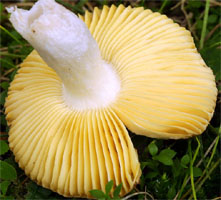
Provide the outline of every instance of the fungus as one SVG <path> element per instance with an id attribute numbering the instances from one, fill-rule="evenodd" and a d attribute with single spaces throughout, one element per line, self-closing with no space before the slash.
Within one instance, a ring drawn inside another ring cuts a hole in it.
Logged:
<path id="1" fill-rule="evenodd" d="M 214 112 L 217 91 L 212 71 L 206 65 L 197 51 L 189 31 L 175 23 L 164 15 L 140 8 L 135 8 L 120 6 L 105 6 L 101 9 L 95 8 L 92 13 L 86 11 L 85 15 L 79 18 L 74 14 L 52 0 L 40 0 L 28 11 L 16 8 L 7 8 L 11 15 L 10 20 L 15 28 L 35 49 L 22 63 L 18 72 L 11 84 L 5 106 L 8 124 L 10 125 L 9 138 L 10 147 L 19 165 L 32 180 L 45 187 L 65 196 L 90 197 L 89 191 L 93 189 L 105 190 L 105 184 L 112 179 L 115 186 L 122 183 L 121 195 L 128 193 L 139 181 L 141 173 L 138 157 L 127 131 L 126 127 L 134 133 L 154 138 L 171 139 L 181 139 L 201 134 L 207 126 Z"/>

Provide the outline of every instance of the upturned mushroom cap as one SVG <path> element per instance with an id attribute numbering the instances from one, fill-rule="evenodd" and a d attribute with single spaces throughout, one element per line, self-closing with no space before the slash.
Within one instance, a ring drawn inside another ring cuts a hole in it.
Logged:
<path id="1" fill-rule="evenodd" d="M 63 54 L 59 58 L 59 48 L 55 33 L 54 39 L 56 50 L 53 50 L 53 43 L 43 45 L 47 39 L 39 37 L 39 43 L 34 38 L 39 27 L 28 33 L 18 23 L 29 11 L 24 11 L 17 9 L 12 10 L 11 21 L 17 29 L 39 52 L 33 51 L 24 61 L 10 86 L 5 105 L 8 123 L 10 127 L 9 138 L 10 147 L 14 154 L 16 160 L 29 176 L 39 184 L 65 196 L 73 196 L 90 197 L 89 191 L 93 189 L 100 189 L 105 190 L 105 184 L 112 179 L 115 186 L 122 183 L 123 187 L 121 195 L 128 193 L 139 181 L 141 173 L 138 157 L 127 131 L 126 127 L 132 132 L 154 138 L 175 139 L 186 138 L 200 134 L 204 131 L 213 115 L 217 92 L 212 71 L 206 65 L 197 51 L 189 32 L 164 15 L 140 8 L 125 7 L 121 4 L 118 8 L 114 5 L 110 7 L 104 6 L 102 10 L 95 8 L 93 13 L 86 11 L 85 15 L 79 17 L 84 21 L 98 45 L 98 50 L 89 33 L 83 43 L 88 40 L 94 48 L 89 48 L 77 57 L 78 52 L 71 52 L 67 51 L 68 56 L 64 55 L 65 48 L 61 47 Z M 56 16 L 52 9 L 60 9 L 73 19 L 77 17 L 51 0 L 41 1 L 31 9 L 35 15 L 31 15 L 34 22 L 34 17 L 38 18 L 37 22 L 41 23 L 40 17 L 45 18 L 48 9 Z M 64 57 L 73 59 L 74 66 L 69 69 L 69 65 L 63 61 Z M 82 69 L 77 67 L 81 65 L 80 61 L 84 62 L 84 68 L 91 60 L 93 68 L 87 67 Z M 102 60 L 98 62 L 98 67 L 92 63 L 97 62 L 95 56 L 99 57 L 99 50 Z M 76 21 L 85 33 L 84 25 Z M 40 15 L 36 15 L 37 8 L 41 8 Z M 70 74 L 79 82 L 72 82 Z M 70 45 L 66 48 L 73 48 L 77 51 L 77 48 Z M 44 31 L 45 27 L 41 27 L 40 34 Z M 73 37 L 69 32 L 66 37 Z M 86 58 L 81 55 L 87 55 L 91 59 Z M 81 80 L 86 76 L 88 80 Z M 53 25 L 48 20 L 49 26 Z M 45 8 L 41 6 L 48 4 Z M 65 68 L 60 69 L 59 65 Z"/>

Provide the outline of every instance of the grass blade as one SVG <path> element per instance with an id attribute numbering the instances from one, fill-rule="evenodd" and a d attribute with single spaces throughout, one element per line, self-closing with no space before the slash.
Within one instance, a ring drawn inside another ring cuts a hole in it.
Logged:
<path id="1" fill-rule="evenodd" d="M 23 43 L 19 40 L 6 29 L 2 26 L 0 24 L 0 29 L 7 33 L 8 35 L 20 44 L 23 45 Z"/>
<path id="2" fill-rule="evenodd" d="M 195 200 L 197 200 L 195 188 L 194 182 L 193 171 L 193 164 L 192 153 L 191 144 L 191 140 L 189 140 L 188 143 L 188 150 L 190 157 L 190 171 L 191 185 L 193 195 L 194 199 Z"/>
<path id="3" fill-rule="evenodd" d="M 202 49 L 204 45 L 204 43 L 206 32 L 207 25 L 208 19 L 209 10 L 210 6 L 210 0 L 206 0 L 205 11 L 203 22 L 203 26 L 202 28 L 200 42 L 200 47 L 198 48 Z"/>

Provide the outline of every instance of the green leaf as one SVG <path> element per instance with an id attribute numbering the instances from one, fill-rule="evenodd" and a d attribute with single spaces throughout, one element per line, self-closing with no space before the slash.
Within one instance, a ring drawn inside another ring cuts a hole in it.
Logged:
<path id="1" fill-rule="evenodd" d="M 172 167 L 173 176 L 176 180 L 177 178 L 178 177 L 182 176 L 182 174 L 186 172 L 185 171 L 183 168 L 181 163 L 179 159 L 178 158 L 172 161 L 174 162 L 174 163 Z"/>
<path id="2" fill-rule="evenodd" d="M 185 166 L 190 162 L 190 158 L 189 155 L 185 154 L 187 155 L 184 155 L 181 159 L 181 163 Z"/>
<path id="3" fill-rule="evenodd" d="M 9 83 L 7 82 L 1 82 L 0 85 L 4 90 L 7 90 L 9 86 Z"/>
<path id="4" fill-rule="evenodd" d="M 122 183 L 118 185 L 115 189 L 113 194 L 114 198 L 120 197 L 119 196 L 119 195 L 121 191 L 122 187 Z"/>
<path id="5" fill-rule="evenodd" d="M 172 159 L 176 154 L 177 153 L 173 150 L 169 149 L 165 149 L 161 151 L 160 154 L 160 155 L 164 155 L 167 156 Z"/>
<path id="6" fill-rule="evenodd" d="M 0 155 L 2 155 L 6 153 L 9 149 L 9 148 L 8 144 L 4 141 L 0 140 Z"/>
<path id="7" fill-rule="evenodd" d="M 162 178 L 163 182 L 164 181 L 168 180 L 166 172 L 164 172 L 161 178 Z"/>
<path id="8" fill-rule="evenodd" d="M 146 174 L 148 175 L 144 176 L 149 179 L 151 179 L 155 177 L 160 173 L 157 172 L 150 172 Z"/>
<path id="9" fill-rule="evenodd" d="M 7 124 L 7 122 L 5 118 L 5 115 L 1 115 L 0 118 L 0 124 L 6 126 Z"/>
<path id="10" fill-rule="evenodd" d="M 173 166 L 173 162 L 172 158 L 176 155 L 176 152 L 170 149 L 165 149 L 161 151 L 159 155 L 155 156 L 154 155 L 154 159 L 155 159 L 159 161 L 165 165 L 171 166 L 172 164 Z"/>
<path id="11" fill-rule="evenodd" d="M 107 196 L 109 194 L 113 186 L 113 180 L 110 181 L 106 184 L 105 189 Z"/>
<path id="12" fill-rule="evenodd" d="M 219 48 L 209 48 L 205 49 L 205 48 L 200 51 L 200 52 L 207 65 L 211 68 L 212 68 L 213 71 L 216 77 L 216 80 L 221 80 L 221 72 L 220 67 L 221 59 L 220 54 L 221 56 L 221 49 Z"/>
<path id="13" fill-rule="evenodd" d="M 156 144 L 155 143 L 151 143 L 148 145 L 148 149 L 151 155 L 153 156 L 157 154 L 158 152 L 158 148 Z"/>
<path id="14" fill-rule="evenodd" d="M 29 194 L 35 194 L 37 192 L 37 188 L 38 188 L 37 184 L 31 181 L 27 184 L 27 186 L 26 187 L 28 191 L 29 192 L 31 193 Z M 27 198 L 27 197 L 26 196 L 26 198 Z"/>
<path id="15" fill-rule="evenodd" d="M 163 153 L 158 154 L 160 155 L 154 156 L 154 160 L 155 159 L 159 161 L 165 165 L 169 166 L 173 165 L 173 161 L 171 157 L 171 156 L 168 155 Z"/>
<path id="16" fill-rule="evenodd" d="M 194 177 L 198 177 L 202 175 L 202 170 L 201 169 L 197 167 L 193 167 L 193 175 Z"/>
<path id="17" fill-rule="evenodd" d="M 5 91 L 4 91 L 0 93 L 0 105 L 4 105 L 6 96 L 7 96 L 7 92 Z"/>
<path id="18" fill-rule="evenodd" d="M 18 70 L 14 70 L 10 75 L 10 80 L 13 80 L 15 75 L 16 75 L 17 71 Z"/>
<path id="19" fill-rule="evenodd" d="M 199 8 L 203 5 L 202 2 L 198 1 L 190 1 L 188 2 L 191 7 L 195 8 Z"/>
<path id="20" fill-rule="evenodd" d="M 153 169 L 153 170 L 157 168 L 158 162 L 154 160 L 150 159 L 152 160 L 148 159 L 147 161 L 143 162 L 141 162 L 141 168 L 142 170 L 146 167 Z"/>
<path id="21" fill-rule="evenodd" d="M 167 194 L 167 199 L 173 199 L 175 197 L 176 193 L 175 187 L 173 184 L 172 188 L 171 186 Z"/>
<path id="22" fill-rule="evenodd" d="M 17 166 L 19 165 L 17 164 L 12 156 L 11 156 L 7 158 L 3 161 L 5 162 L 12 166 L 12 167 L 16 169 L 21 169 Z"/>
<path id="23" fill-rule="evenodd" d="M 51 190 L 41 187 L 38 186 L 38 193 L 41 197 L 45 197 L 44 198 L 49 196 L 52 192 Z"/>
<path id="24" fill-rule="evenodd" d="M 106 196 L 103 191 L 99 190 L 92 190 L 90 191 L 89 191 L 92 196 L 96 198 L 100 198 L 98 199 L 102 198 L 105 198 Z"/>
<path id="25" fill-rule="evenodd" d="M 143 170 L 147 165 L 148 167 L 148 162 L 142 162 L 140 163 L 141 165 L 141 170 Z"/>
<path id="26" fill-rule="evenodd" d="M 214 15 L 209 15 L 208 18 L 208 23 L 215 23 L 218 17 L 219 16 L 212 14 Z"/>
<path id="27" fill-rule="evenodd" d="M 0 160 L 0 178 L 4 180 L 13 180 L 17 178 L 17 174 L 15 168 L 6 162 Z"/>
<path id="28" fill-rule="evenodd" d="M 8 187 L 11 183 L 10 181 L 4 181 L 0 183 L 0 188 L 3 195 L 7 195 L 6 194 Z"/>

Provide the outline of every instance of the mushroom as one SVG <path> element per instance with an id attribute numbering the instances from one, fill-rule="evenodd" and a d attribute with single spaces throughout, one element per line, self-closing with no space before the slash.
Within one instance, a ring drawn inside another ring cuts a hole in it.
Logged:
<path id="1" fill-rule="evenodd" d="M 10 147 L 19 165 L 32 180 L 45 187 L 65 196 L 84 197 L 90 197 L 89 191 L 93 189 L 105 190 L 105 184 L 112 179 L 115 186 L 122 183 L 121 195 L 128 193 L 139 181 L 141 173 L 138 157 L 127 131 L 126 127 L 134 133 L 154 138 L 171 139 L 181 139 L 201 134 L 206 128 L 213 114 L 216 100 L 217 91 L 212 71 L 206 65 L 197 51 L 189 31 L 175 23 L 164 15 L 147 10 L 141 7 L 135 8 L 120 6 L 105 6 L 101 9 L 95 8 L 92 13 L 86 11 L 85 16 L 77 16 L 53 0 L 40 0 L 28 11 L 16 8 L 7 8 L 11 15 L 10 20 L 15 28 L 35 49 L 22 63 L 18 72 L 11 84 L 5 106 L 8 124 L 10 125 L 9 138 Z"/>

